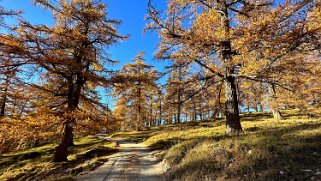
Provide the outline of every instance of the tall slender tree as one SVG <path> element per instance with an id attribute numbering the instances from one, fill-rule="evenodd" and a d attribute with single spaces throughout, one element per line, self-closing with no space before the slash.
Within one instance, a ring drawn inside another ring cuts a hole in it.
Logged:
<path id="1" fill-rule="evenodd" d="M 116 84 L 114 91 L 114 95 L 120 99 L 124 99 L 124 103 L 128 106 L 129 112 L 130 115 L 128 117 L 130 121 L 129 121 L 133 126 L 135 130 L 140 131 L 144 126 L 145 122 L 148 118 L 147 114 L 148 108 L 148 98 L 152 99 L 153 93 L 157 88 L 155 83 L 156 79 L 156 71 L 152 70 L 152 66 L 145 64 L 143 56 L 144 52 L 140 52 L 134 59 L 134 63 L 130 64 L 126 64 L 118 74 L 119 75 L 115 76 L 126 81 Z"/>

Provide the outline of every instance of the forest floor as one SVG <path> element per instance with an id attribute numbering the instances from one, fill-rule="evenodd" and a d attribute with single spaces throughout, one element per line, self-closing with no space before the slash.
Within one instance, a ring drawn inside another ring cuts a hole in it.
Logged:
<path id="1" fill-rule="evenodd" d="M 193 122 L 171 125 L 152 127 L 148 130 L 139 132 L 121 132 L 115 133 L 108 138 L 100 136 L 91 136 L 75 139 L 76 146 L 70 149 L 69 162 L 59 163 L 51 162 L 54 149 L 54 144 L 0 155 L 0 180 L 92 180 L 96 178 L 100 180 L 165 180 L 194 180 L 321 180 L 321 120 L 320 113 L 303 113 L 297 110 L 282 112 L 286 120 L 275 121 L 269 113 L 241 114 L 244 133 L 238 135 L 230 136 L 225 134 L 225 124 L 224 120 Z"/>
<path id="2" fill-rule="evenodd" d="M 68 162 L 56 163 L 52 162 L 53 155 L 56 144 L 50 144 L 20 151 L 17 151 L 0 155 L 0 180 L 22 180 L 20 181 L 29 180 L 73 180 L 73 177 L 80 173 L 86 173 L 94 170 L 108 161 L 108 156 L 117 152 L 118 150 L 116 149 L 117 143 L 110 140 L 103 139 L 99 136 L 88 136 L 81 138 L 75 139 L 75 145 L 69 149 Z"/>

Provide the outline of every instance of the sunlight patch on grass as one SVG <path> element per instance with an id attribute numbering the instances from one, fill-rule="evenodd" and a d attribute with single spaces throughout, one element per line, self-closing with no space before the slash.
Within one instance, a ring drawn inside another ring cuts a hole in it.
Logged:
<path id="1" fill-rule="evenodd" d="M 144 137 L 143 143 L 152 148 L 163 150 L 163 165 L 170 180 L 275 180 L 288 180 L 295 179 L 299 180 L 316 179 L 321 179 L 319 175 L 315 175 L 321 167 L 321 119 L 316 117 L 310 116 L 310 113 L 300 113 L 299 110 L 282 111 L 282 113 L 287 119 L 279 121 L 273 119 L 272 116 L 265 113 L 246 114 L 241 116 L 244 133 L 239 135 L 230 136 L 225 134 L 225 121 L 188 123 L 178 125 L 167 125 L 153 131 L 138 133 L 130 133 L 132 132 L 121 133 L 124 138 L 139 137 Z"/>
<path id="2" fill-rule="evenodd" d="M 5 154 L 0 157 L 0 180 L 6 180 L 10 179 L 19 180 L 32 180 L 36 179 L 39 180 L 43 179 L 50 180 L 69 179 L 73 176 L 85 171 L 93 169 L 107 161 L 106 155 L 108 155 L 115 152 L 117 144 L 114 142 L 107 141 L 96 136 L 89 136 L 81 138 L 75 140 L 75 146 L 69 149 L 68 162 L 58 163 L 52 162 L 53 153 L 55 148 L 54 144 L 47 145 L 22 151 Z"/>

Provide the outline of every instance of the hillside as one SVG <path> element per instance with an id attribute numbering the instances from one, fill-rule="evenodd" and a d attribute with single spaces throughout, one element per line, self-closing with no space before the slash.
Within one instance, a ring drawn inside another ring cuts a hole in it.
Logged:
<path id="1" fill-rule="evenodd" d="M 169 180 L 310 180 L 321 180 L 321 118 L 309 118 L 298 113 L 290 112 L 286 115 L 287 119 L 282 121 L 276 121 L 270 116 L 263 114 L 253 114 L 243 115 L 242 122 L 244 129 L 244 133 L 240 135 L 230 136 L 225 135 L 225 125 L 224 121 L 196 123 L 189 123 L 173 126 L 175 125 L 152 128 L 148 131 L 138 132 L 125 132 L 114 134 L 113 137 L 143 141 L 143 143 L 155 149 L 160 149 L 163 160 L 163 165 Z"/>
<path id="2" fill-rule="evenodd" d="M 144 144 L 154 150 L 153 154 L 158 156 L 162 167 L 168 180 L 296 180 L 321 180 L 321 118 L 308 116 L 297 111 L 287 111 L 282 114 L 287 118 L 281 121 L 275 121 L 269 113 L 246 114 L 241 116 L 244 132 L 239 135 L 229 136 L 225 134 L 225 125 L 224 120 L 201 122 L 191 122 L 174 125 L 168 125 L 157 127 L 152 127 L 148 130 L 139 132 L 118 132 L 109 136 L 116 140 L 126 140 Z M 70 149 L 69 162 L 57 163 L 52 162 L 52 156 L 55 145 L 51 144 L 26 150 L 4 154 L 0 157 L 0 180 L 48 179 L 55 180 L 71 180 L 77 178 L 77 175 L 88 173 L 102 165 L 110 159 L 109 155 L 117 152 L 116 143 L 99 136 L 89 136 L 81 138 L 75 140 L 76 146 Z"/>
<path id="3" fill-rule="evenodd" d="M 85 137 L 76 139 L 74 147 L 69 149 L 70 153 L 68 157 L 69 161 L 68 162 L 56 163 L 52 161 L 55 145 L 56 144 L 50 144 L 21 151 L 7 153 L 0 156 L 0 180 L 71 180 L 73 176 L 75 176 L 80 173 L 87 172 L 96 169 L 109 159 L 106 156 L 117 152 L 115 142 L 108 141 L 96 136 L 87 136 Z"/>
<path id="4" fill-rule="evenodd" d="M 208 180 L 291 180 L 321 180 L 321 0 L 155 0 L 123 1 L 91 0 L 29 0 L 18 2 L 11 0 L 0 0 L 0 180 L 75 180 L 80 181 L 103 180 L 114 181 L 123 180 L 142 181 L 185 180 L 189 181 Z"/>

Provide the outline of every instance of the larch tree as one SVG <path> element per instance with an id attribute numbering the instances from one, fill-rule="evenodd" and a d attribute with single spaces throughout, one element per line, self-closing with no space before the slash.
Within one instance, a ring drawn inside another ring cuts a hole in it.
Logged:
<path id="1" fill-rule="evenodd" d="M 287 80 L 285 75 L 281 79 L 277 79 L 275 71 L 282 67 L 282 70 L 289 71 L 288 62 L 296 62 L 296 66 L 300 64 L 305 60 L 291 59 L 293 55 L 301 54 L 302 52 L 310 53 L 312 48 L 304 48 L 308 44 L 312 47 L 315 41 L 313 38 L 320 29 L 319 25 L 314 24 L 312 29 L 307 27 L 308 21 L 307 14 L 312 11 L 316 1 L 310 0 L 294 1 L 290 0 L 276 6 L 270 1 L 263 0 L 259 1 L 227 0 L 170 0 L 168 3 L 168 8 L 165 15 L 154 7 L 149 0 L 147 20 L 150 23 L 146 26 L 146 30 L 155 31 L 159 32 L 161 38 L 161 42 L 157 54 L 158 59 L 174 59 L 178 57 L 182 58 L 191 64 L 196 64 L 205 69 L 212 74 L 206 78 L 215 77 L 219 77 L 224 83 L 225 102 L 226 132 L 230 134 L 242 132 L 239 113 L 239 98 L 237 88 L 237 79 L 244 79 L 271 84 L 288 90 Z M 276 76 L 271 76 L 271 71 Z"/>
<path id="2" fill-rule="evenodd" d="M 311 66 L 316 66 L 318 63 L 314 59 L 315 51 L 320 50 L 320 39 L 319 35 L 321 30 L 321 26 L 310 22 L 318 22 L 317 18 L 309 15 L 321 6 L 315 1 L 310 0 L 298 1 L 293 1 L 289 0 L 276 7 L 264 8 L 256 12 L 268 16 L 252 16 L 248 19 L 244 18 L 240 21 L 241 25 L 245 29 L 238 32 L 242 37 L 237 44 L 240 48 L 239 50 L 243 55 L 237 58 L 243 61 L 241 72 L 242 76 L 251 80 L 263 82 L 267 85 L 267 90 L 268 104 L 276 119 L 282 119 L 279 109 L 281 109 L 276 100 L 281 96 L 285 94 L 300 94 L 301 90 L 297 89 L 298 82 L 305 85 L 308 81 L 300 76 L 309 74 Z"/>
<path id="3" fill-rule="evenodd" d="M 115 105 L 115 110 L 114 108 L 113 114 L 115 117 L 115 121 L 121 131 L 125 131 L 130 123 L 128 117 L 129 109 L 127 105 L 127 98 L 125 96 L 121 96 L 117 98 L 117 101 Z"/>
<path id="4" fill-rule="evenodd" d="M 14 47 L 20 43 L 13 35 L 7 34 L 0 35 L 0 40 L 3 44 L 0 48 L 1 61 L 0 66 L 0 117 L 6 116 L 15 117 L 20 117 L 27 114 L 28 111 L 27 108 L 30 103 L 29 101 L 30 91 L 28 94 L 28 86 L 24 80 L 28 79 L 28 75 L 23 74 L 23 69 L 27 69 L 26 65 L 27 61 L 16 54 L 18 49 Z"/>
<path id="5" fill-rule="evenodd" d="M 115 86 L 114 93 L 115 97 L 119 97 L 119 99 L 125 99 L 118 103 L 124 102 L 128 106 L 129 114 L 127 118 L 134 129 L 138 131 L 144 127 L 145 122 L 148 118 L 147 114 L 148 110 L 148 98 L 151 97 L 154 91 L 157 87 L 155 82 L 157 78 L 156 75 L 156 71 L 152 69 L 152 66 L 145 64 L 143 56 L 144 52 L 140 52 L 134 59 L 134 63 L 130 64 L 125 64 L 120 72 L 116 76 L 117 78 L 125 80 L 121 83 L 117 83 Z"/>
<path id="6" fill-rule="evenodd" d="M 161 125 L 163 122 L 163 117 L 164 101 L 164 95 L 162 91 L 161 85 L 159 85 L 158 87 L 157 85 L 156 92 L 156 96 L 157 106 L 158 112 L 158 116 L 155 117 L 159 119 L 156 119 L 156 121 L 157 125 Z"/>
<path id="7" fill-rule="evenodd" d="M 12 50 L 10 47 L 4 46 L 6 42 L 10 41 L 9 37 L 11 36 L 5 33 L 1 33 L 0 36 L 0 89 L 0 118 L 4 116 L 5 116 L 6 106 L 7 103 L 10 98 L 10 94 L 11 95 L 15 94 L 9 91 L 10 87 L 16 78 L 16 74 L 18 71 L 18 65 L 13 65 L 9 62 L 16 57 L 12 54 Z M 18 11 L 8 10 L 10 11 L 6 10 L 1 6 L 0 7 L 0 29 L 4 28 L 8 28 L 8 26 L 5 22 L 4 18 L 8 16 L 15 16 L 21 13 Z M 13 43 L 15 42 L 11 42 L 9 43 Z"/>
<path id="8" fill-rule="evenodd" d="M 152 86 L 147 95 L 147 99 L 148 105 L 147 103 L 148 115 L 148 119 L 147 117 L 148 122 L 148 126 L 153 126 L 161 125 L 162 119 L 162 111 L 163 95 L 161 90 L 160 87 L 155 84 Z"/>
<path id="9" fill-rule="evenodd" d="M 165 100 L 167 104 L 169 110 L 173 110 L 175 113 L 175 118 L 174 116 L 175 123 L 179 123 L 181 122 L 182 114 L 182 110 L 184 102 L 185 92 L 187 81 L 187 77 L 189 73 L 187 68 L 182 61 L 178 60 L 174 60 L 174 61 L 173 65 L 166 67 L 172 70 L 170 70 L 170 75 L 167 80 L 166 85 L 166 91 Z"/>
<path id="10" fill-rule="evenodd" d="M 0 76 L 0 118 L 9 115 L 13 116 L 16 115 L 21 115 L 24 111 L 18 108 L 17 106 L 23 106 L 23 102 L 24 102 L 25 98 L 21 93 L 24 93 L 23 89 L 24 85 L 23 86 L 22 82 L 18 76 L 17 78 L 17 74 L 19 71 L 18 67 L 12 67 L 8 67 L 2 68 Z"/>
<path id="11" fill-rule="evenodd" d="M 78 114 L 86 112 L 83 107 L 88 105 L 102 107 L 98 100 L 96 87 L 107 87 L 112 85 L 110 78 L 114 72 L 107 68 L 108 63 L 115 63 L 108 56 L 106 49 L 119 41 L 128 38 L 118 34 L 116 28 L 120 23 L 120 21 L 107 18 L 106 5 L 99 0 L 62 0 L 54 3 L 44 0 L 34 0 L 35 4 L 52 11 L 55 22 L 55 25 L 51 27 L 44 25 L 34 25 L 22 20 L 18 29 L 18 35 L 21 42 L 17 47 L 19 54 L 27 59 L 29 64 L 37 68 L 41 79 L 41 84 L 33 83 L 31 85 L 46 93 L 48 101 L 45 101 L 45 105 L 52 112 L 63 118 L 63 122 L 64 130 L 60 144 L 56 148 L 54 158 L 55 162 L 67 161 L 68 146 L 73 145 L 73 127 L 76 123 Z"/>

